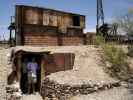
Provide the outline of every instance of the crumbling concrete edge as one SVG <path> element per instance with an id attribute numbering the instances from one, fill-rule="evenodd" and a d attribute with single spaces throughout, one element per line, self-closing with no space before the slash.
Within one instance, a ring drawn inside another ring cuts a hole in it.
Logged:
<path id="1" fill-rule="evenodd" d="M 54 80 L 50 80 L 48 77 L 42 82 L 41 91 L 40 89 L 41 95 L 42 96 L 44 100 L 47 98 L 54 100 L 52 99 L 57 98 L 57 100 L 69 100 L 71 97 L 79 95 L 86 95 L 96 92 L 108 90 L 113 88 L 122 86 L 127 87 L 129 86 L 127 86 L 129 83 L 133 83 L 133 78 L 131 78 L 119 81 L 112 83 L 99 85 L 97 84 L 85 84 L 74 86 L 69 85 L 65 84 L 60 84 L 54 81 Z"/>

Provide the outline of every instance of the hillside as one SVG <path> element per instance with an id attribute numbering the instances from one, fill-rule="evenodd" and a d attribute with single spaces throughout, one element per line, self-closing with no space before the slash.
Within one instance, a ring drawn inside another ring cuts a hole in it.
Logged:
<path id="1" fill-rule="evenodd" d="M 9 68 L 8 63 L 8 59 L 7 54 L 10 53 L 10 50 L 2 48 L 1 47 L 0 54 L 0 100 L 6 100 L 6 93 L 7 79 L 7 75 L 10 70 L 11 72 L 11 68 Z"/>
<path id="2" fill-rule="evenodd" d="M 95 46 L 63 46 L 57 47 L 59 46 L 53 47 L 54 46 L 44 47 L 28 47 L 24 46 L 26 47 L 15 47 L 14 50 L 20 50 L 37 51 L 41 50 L 42 51 L 49 51 L 52 53 L 74 53 L 75 55 L 75 60 L 73 68 L 73 70 L 57 72 L 58 73 L 54 73 L 48 76 L 44 79 L 44 82 L 48 79 L 53 82 L 54 82 L 60 86 L 60 85 L 65 87 L 66 85 L 72 87 L 81 86 L 82 88 L 82 85 L 88 85 L 95 89 L 96 92 L 100 86 L 100 88 L 104 88 L 103 93 L 102 91 L 97 93 L 92 93 L 88 95 L 80 95 L 76 96 L 76 95 L 71 99 L 74 100 L 88 100 L 92 98 L 94 100 L 103 100 L 104 96 L 110 96 L 110 99 L 108 100 L 122 100 L 119 98 L 120 99 L 116 99 L 117 97 L 114 92 L 117 92 L 120 98 L 120 96 L 124 95 L 124 97 L 126 96 L 123 94 L 128 94 L 126 97 L 126 98 L 130 97 L 128 98 L 132 97 L 129 90 L 124 87 L 120 88 L 116 88 L 109 90 L 107 89 L 106 91 L 106 85 L 108 88 L 108 85 L 112 84 L 117 83 L 120 81 L 118 80 L 113 78 L 107 73 L 105 73 L 104 68 L 104 63 L 103 65 L 101 56 L 103 55 L 103 52 L 101 48 L 95 48 Z M 8 73 L 6 73 L 11 71 L 11 67 L 8 64 L 8 56 L 10 52 L 11 49 L 1 49 L 0 52 L 0 76 L 1 74 L 0 81 L 0 87 L 1 91 L 0 92 L 0 96 L 1 100 L 5 100 L 6 93 L 5 86 L 6 88 L 7 77 Z M 45 84 L 47 85 L 43 84 L 44 86 L 49 85 L 49 83 Z M 43 93 L 44 89 L 42 85 L 42 91 Z M 24 96 L 22 97 L 26 98 L 28 97 Z M 86 92 L 87 92 L 86 89 L 84 89 L 85 91 Z M 127 100 L 131 100 L 129 99 L 124 99 Z M 84 92 L 84 91 L 82 91 L 80 92 Z"/>
<path id="3" fill-rule="evenodd" d="M 73 70 L 69 71 L 54 73 L 49 76 L 48 77 L 52 80 L 56 80 L 58 83 L 63 84 L 73 84 L 71 85 L 75 84 L 75 85 L 84 83 L 89 82 L 97 83 L 99 84 L 110 83 L 116 81 L 115 79 L 111 78 L 108 74 L 104 72 L 103 67 L 103 65 L 101 61 L 102 59 L 101 60 L 102 50 L 100 48 L 96 48 L 93 46 L 79 46 L 77 47 L 66 47 L 66 48 L 64 47 L 57 49 L 57 51 L 62 51 L 67 50 L 65 51 L 70 51 L 74 53 L 75 55 L 75 60 Z M 64 50 L 62 49 L 64 48 Z"/>

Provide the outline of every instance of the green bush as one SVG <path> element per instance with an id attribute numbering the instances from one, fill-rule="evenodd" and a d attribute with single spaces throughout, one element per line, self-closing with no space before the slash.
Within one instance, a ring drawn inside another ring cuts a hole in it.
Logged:
<path id="1" fill-rule="evenodd" d="M 119 65 L 124 64 L 122 63 L 126 61 L 125 60 L 127 57 L 125 53 L 124 53 L 122 49 L 119 49 L 110 44 L 106 44 L 102 46 L 104 51 L 105 57 L 106 60 L 115 65 Z"/>
<path id="2" fill-rule="evenodd" d="M 127 55 L 131 57 L 133 57 L 133 46 L 128 46 L 128 51 Z"/>
<path id="3" fill-rule="evenodd" d="M 102 46 L 104 53 L 104 60 L 109 62 L 110 64 L 111 62 L 111 66 L 108 68 L 106 68 L 106 70 L 112 77 L 116 77 L 120 79 L 124 79 L 129 77 L 130 75 L 130 71 L 127 61 L 126 63 L 127 56 L 122 49 L 116 47 L 112 44 L 111 44 L 105 43 L 107 44 L 103 44 Z"/>
<path id="4" fill-rule="evenodd" d="M 127 55 L 122 49 L 117 47 L 115 43 L 106 43 L 104 37 L 100 36 L 96 36 L 94 44 L 97 46 L 99 46 L 103 49 L 104 57 L 103 55 L 103 60 L 104 62 L 108 62 L 110 63 L 110 67 L 107 66 L 107 64 L 104 68 L 105 71 L 113 77 L 120 79 L 126 79 L 130 77 L 131 73 L 131 71 L 128 64 L 126 60 L 127 59 Z M 133 54 L 133 46 L 130 52 Z"/>
<path id="5" fill-rule="evenodd" d="M 104 37 L 100 36 L 96 36 L 94 41 L 94 45 L 95 45 L 99 46 L 104 44 L 105 42 L 105 41 Z"/>

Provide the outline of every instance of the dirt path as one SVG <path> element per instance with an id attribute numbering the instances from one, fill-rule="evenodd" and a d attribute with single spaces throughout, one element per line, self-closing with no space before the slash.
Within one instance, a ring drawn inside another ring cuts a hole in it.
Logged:
<path id="1" fill-rule="evenodd" d="M 21 100 L 43 100 L 39 93 L 36 93 L 36 95 L 33 94 L 29 95 L 23 95 Z"/>

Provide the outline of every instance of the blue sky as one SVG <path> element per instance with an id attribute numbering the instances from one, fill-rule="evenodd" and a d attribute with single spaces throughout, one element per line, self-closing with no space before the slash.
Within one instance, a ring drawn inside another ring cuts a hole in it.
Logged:
<path id="1" fill-rule="evenodd" d="M 10 22 L 10 16 L 14 15 L 15 10 L 14 5 L 17 4 L 21 4 L 37 6 L 49 8 L 53 8 L 54 9 L 66 11 L 70 12 L 77 13 L 84 15 L 86 15 L 86 27 L 85 31 L 95 31 L 96 21 L 96 0 L 0 0 L 0 34 L 0 38 L 4 36 L 4 37 L 8 38 L 9 34 L 9 30 L 7 28 Z M 133 3 L 132 0 L 103 0 L 103 3 L 105 15 L 105 19 L 107 22 L 112 20 L 115 16 L 117 16 L 122 13 L 126 12 L 129 9 L 127 8 L 133 7 Z"/>

